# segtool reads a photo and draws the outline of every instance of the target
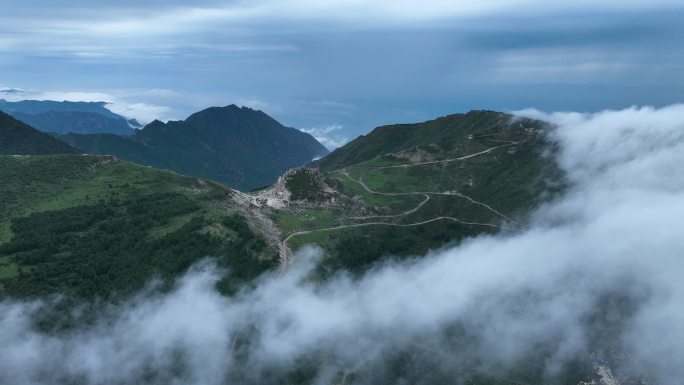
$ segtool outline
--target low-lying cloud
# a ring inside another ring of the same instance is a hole
[[[332,124],[324,127],[314,128],[305,128],[300,130],[313,136],[329,150],[333,150],[349,142],[349,139],[340,132],[343,128],[343,126],[339,124]]]
[[[133,90],[122,90],[111,92],[69,91],[47,91],[25,90],[13,88],[0,89],[0,98],[13,102],[25,100],[45,100],[82,102],[107,102],[106,108],[115,113],[130,119],[135,119],[142,123],[148,123],[156,119],[163,120],[169,120],[174,117],[172,109],[166,106],[147,103],[141,100],[153,97],[160,99],[169,98],[173,91],[165,90],[149,90],[145,91]]]
[[[113,306],[95,322],[60,335],[48,335],[32,329],[30,319],[40,303],[3,302],[0,311],[0,383],[28,384],[74,381],[96,384],[126,383],[203,384],[238,383],[299,383],[314,377],[313,383],[432,383],[445,378],[455,384],[471,375],[484,373],[511,381],[554,383],[561,377],[591,368],[592,362],[609,363],[616,378],[645,379],[661,385],[680,384],[684,374],[680,361],[684,353],[684,282],[684,239],[681,235],[684,201],[684,105],[675,105],[660,109],[646,107],[589,114],[522,111],[517,114],[546,119],[558,126],[549,134],[561,145],[556,161],[565,170],[570,187],[562,197],[534,211],[528,228],[518,233],[479,237],[408,262],[380,265],[356,281],[342,274],[321,285],[303,281],[320,251],[310,247],[297,255],[298,264],[282,277],[267,274],[252,288],[229,298],[219,296],[212,286],[219,274],[210,263],[199,264],[180,280],[176,289],[165,295],[146,293],[124,305]]]

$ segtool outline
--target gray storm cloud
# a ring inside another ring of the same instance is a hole
[[[256,287],[229,298],[221,297],[212,287],[219,274],[209,262],[194,267],[170,294],[143,293],[125,305],[112,306],[93,324],[54,336],[36,331],[29,320],[42,303],[3,302],[0,308],[0,383],[26,384],[71,381],[98,384],[142,382],[151,383],[283,383],[277,374],[296,366],[315,365],[318,384],[346,380],[344,373],[358,373],[356,380],[372,382],[390,372],[388,361],[400,352],[419,351],[422,359],[437,362],[430,370],[454,374],[476,369],[498,373],[534,361],[550,384],[570,366],[591,357],[610,355],[614,371],[621,376],[643,376],[663,385],[680,384],[684,371],[679,362],[684,355],[684,240],[682,236],[684,205],[684,104],[661,108],[634,108],[590,114],[519,111],[519,115],[544,119],[558,126],[548,134],[559,144],[558,163],[565,172],[570,186],[563,196],[535,210],[523,232],[473,238],[452,249],[437,251],[408,262],[380,265],[358,280],[340,275],[323,284],[309,283],[304,279],[321,251],[311,247],[297,254],[298,263],[284,276],[263,275]]]

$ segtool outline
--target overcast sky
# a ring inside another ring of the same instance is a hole
[[[684,6],[681,0],[621,1],[455,0],[359,0],[135,1],[97,2],[82,0],[2,0],[0,7],[0,88],[23,90],[20,94],[3,92],[5,98],[37,98],[111,101],[113,110],[144,121],[155,119],[180,119],[204,107],[234,103],[262,109],[285,124],[311,131],[332,147],[380,124],[417,121],[476,108],[510,111],[525,108],[591,111],[635,105],[665,105],[684,100],[684,24],[680,21]]]

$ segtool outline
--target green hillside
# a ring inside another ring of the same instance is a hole
[[[52,156],[0,156],[0,195],[3,203],[0,207],[0,280],[5,294],[17,297],[30,297],[59,292],[78,298],[110,297],[134,292],[154,276],[169,280],[182,273],[192,264],[208,256],[216,258],[220,265],[231,269],[231,275],[219,283],[224,293],[231,291],[275,264],[276,252],[255,232],[232,199],[233,192],[218,184],[133,164],[107,156],[58,155]]]
[[[324,158],[318,163],[325,171],[306,167],[289,171],[274,186],[245,195],[211,182],[137,165],[106,156],[1,157],[0,162],[0,195],[4,199],[0,214],[0,280],[9,294],[28,297],[62,290],[83,297],[133,290],[156,273],[171,278],[205,255],[219,256],[241,283],[276,265],[278,251],[282,269],[300,247],[313,242],[328,250],[319,270],[323,276],[339,270],[361,273],[381,260],[420,254],[473,236],[523,228],[528,211],[563,187],[561,174],[545,154],[553,150],[544,135],[545,123],[497,113],[478,111],[462,115],[454,115],[419,124],[381,127]],[[72,135],[91,148],[114,147],[128,158],[147,164],[151,159],[162,162],[163,156],[151,151],[145,144],[113,135]],[[192,140],[182,127],[187,122],[155,123],[142,131],[144,139],[172,132],[165,140],[167,148]],[[187,120],[213,133],[209,120],[214,112]],[[192,156],[202,159],[205,155],[189,148],[176,159]],[[135,158],[143,150],[152,158]],[[236,286],[225,280],[225,290]],[[351,164],[356,157],[367,159]]]
[[[368,134],[359,137],[334,151],[314,164],[323,170],[328,171],[360,163],[381,155],[418,146],[429,153],[434,154],[452,154],[458,150],[454,147],[464,144],[463,140],[470,134],[485,133],[506,125],[512,116],[503,113],[488,111],[472,111],[465,114],[455,114],[416,124],[397,124],[378,127]]]
[[[24,155],[47,154],[71,154],[79,152],[75,148],[47,134],[41,132],[0,111],[0,155]]]
[[[171,121],[167,123],[155,121],[138,131],[130,138],[114,138],[110,135],[66,135],[63,139],[88,153],[114,155],[123,159],[155,167],[169,169],[183,174],[209,178],[246,191],[272,183],[287,169],[307,164],[313,159],[329,152],[310,135],[293,128],[284,126],[263,112],[244,107],[230,106],[224,107],[214,107],[195,113],[183,121]]]
[[[275,219],[289,238],[286,243],[293,251],[308,243],[319,243],[329,251],[322,265],[323,273],[342,269],[359,273],[386,257],[398,257],[421,254],[471,236],[521,228],[530,210],[562,188],[562,175],[545,153],[553,149],[544,136],[545,123],[494,112],[475,111],[465,114],[453,115],[418,124],[385,126],[355,140],[315,163],[322,171],[303,169],[285,176],[285,184],[292,195],[288,207],[278,212]]]

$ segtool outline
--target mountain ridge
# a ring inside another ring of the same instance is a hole
[[[333,151],[327,156],[314,162],[313,165],[327,171],[355,163],[368,160],[376,156],[408,148],[414,146],[433,144],[437,145],[441,142],[453,141],[464,137],[468,131],[476,127],[480,131],[502,124],[513,117],[500,112],[485,110],[472,110],[468,112],[445,115],[424,122],[383,125],[376,128],[367,134],[362,135]]]
[[[78,150],[70,145],[55,138],[50,135],[37,130],[5,113],[0,110],[0,154],[5,155],[32,155],[55,154],[73,154],[78,153]]]
[[[233,105],[222,107],[211,107],[195,113],[184,120],[163,122],[156,119],[133,134],[130,138],[123,140],[106,136],[87,136],[73,135],[61,136],[64,140],[88,153],[104,155],[109,154],[150,166],[169,169],[185,174],[209,178],[243,190],[247,190],[269,184],[288,169],[306,164],[316,157],[329,153],[327,149],[310,135],[293,128],[284,126],[262,111]]]
[[[11,102],[0,98],[0,110],[5,112],[41,131],[60,134],[71,133],[113,133],[121,135],[132,135],[135,128],[140,128],[141,124],[134,119],[129,119],[113,112],[105,107],[110,103],[102,102],[83,102],[40,100],[26,100]]]

